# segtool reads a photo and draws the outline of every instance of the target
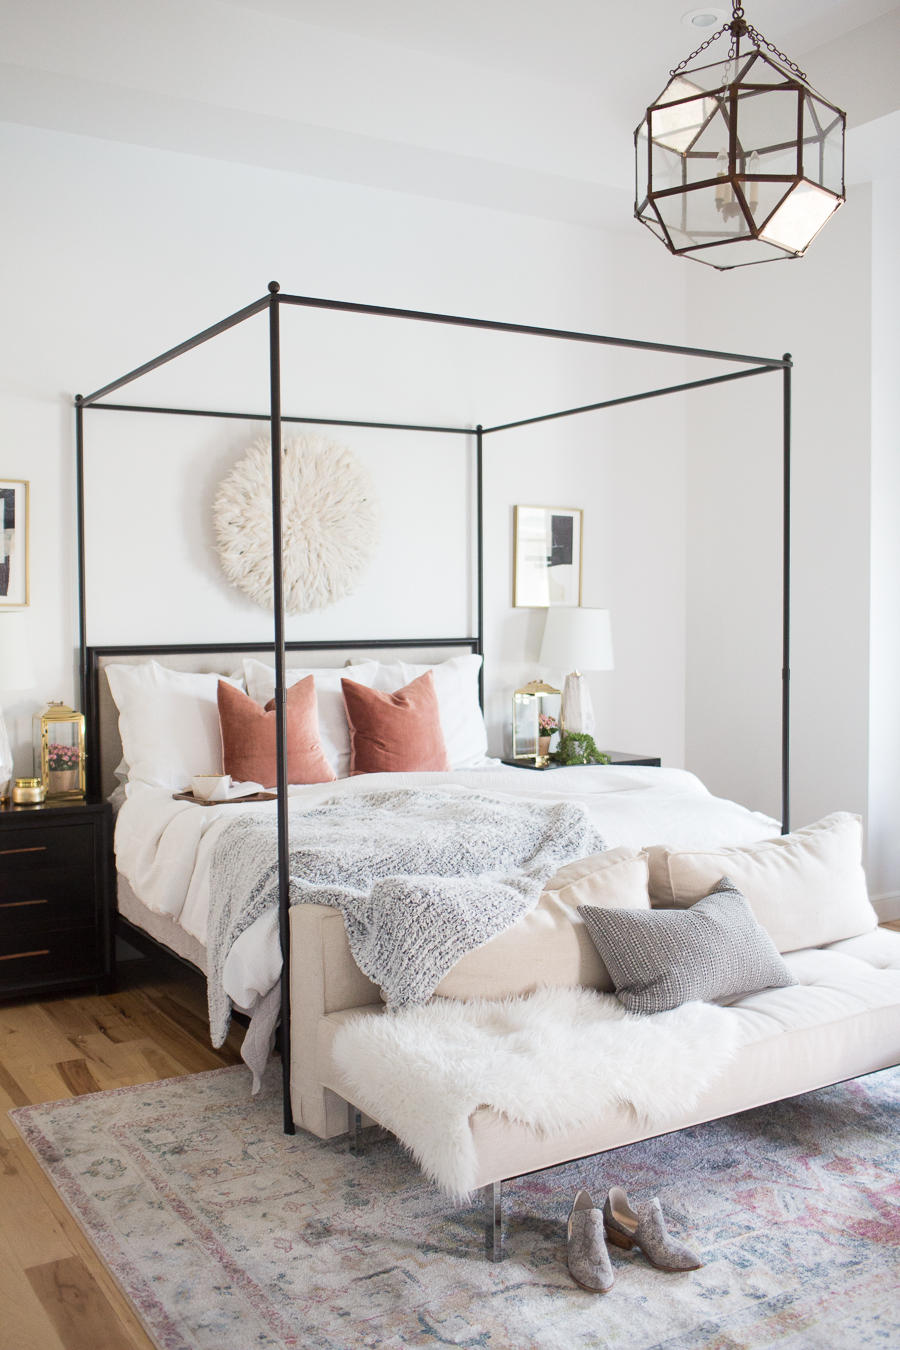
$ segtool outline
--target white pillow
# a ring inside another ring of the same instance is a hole
[[[788,835],[747,845],[714,849],[673,850],[661,845],[647,848],[650,861],[650,896],[655,907],[687,908],[703,897],[726,874],[746,896],[755,915],[781,953],[821,946],[868,932],[875,928],[879,920],[869,900],[862,863],[862,836],[861,817],[841,811]]]
[[[153,661],[132,665],[106,665],[105,670],[113,698],[119,711],[119,724],[124,760],[128,766],[128,779],[178,791],[189,786],[191,775],[223,773],[223,755],[217,703],[217,689],[220,678],[243,690],[243,680],[239,677],[223,677],[216,673],[200,674],[171,670]]]
[[[349,777],[350,739],[340,680],[346,677],[371,688],[379,667],[376,661],[367,661],[347,667],[335,668],[291,668],[286,671],[286,687],[290,686],[312,674],[316,691],[321,746],[327,760],[339,778]],[[274,697],[275,685],[275,669],[253,658],[245,658],[243,662],[244,675],[249,696],[262,706]]]
[[[627,847],[619,847],[568,864],[548,882],[537,906],[512,926],[460,960],[443,979],[435,991],[438,996],[463,1001],[480,998],[493,999],[518,996],[543,985],[590,987],[611,993],[615,986],[578,911],[577,905],[626,909],[649,909],[647,854]]]
[[[393,664],[377,663],[377,674],[372,688],[387,693],[394,693],[428,671],[432,672],[443,734],[449,760],[453,769],[480,767],[487,761],[487,734],[478,697],[478,680],[483,658],[476,654],[465,654],[434,665],[400,662]]]

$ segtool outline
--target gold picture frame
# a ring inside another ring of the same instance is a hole
[[[583,510],[579,508],[541,507],[516,505],[514,511],[513,607],[546,608],[557,605],[580,606],[582,601],[583,544]]]
[[[0,609],[19,609],[29,606],[29,557],[30,535],[29,512],[29,482],[25,480],[0,480]]]

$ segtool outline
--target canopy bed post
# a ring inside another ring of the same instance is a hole
[[[280,345],[278,283],[271,281],[269,310],[271,430],[273,591],[274,623],[277,807],[279,933],[282,961],[281,988],[281,1042],[284,1134],[295,1134],[291,1096],[289,867],[288,784],[286,733],[286,698],[283,576]]]
[[[490,426],[475,426],[476,443],[477,637],[434,640],[442,646],[469,648],[484,656],[484,555],[483,435],[733,381],[781,369],[783,373],[783,655],[782,678],[782,833],[790,829],[789,773],[790,489],[791,357],[770,358],[593,334],[292,295],[281,295],[278,283],[271,282],[266,296],[87,396],[75,398],[76,430],[80,676],[83,708],[88,722],[89,792],[93,799],[101,792],[99,673],[98,653],[125,655],[273,649],[268,644],[168,647],[87,648],[86,619],[86,550],[83,409],[267,421],[271,431],[271,483],[277,782],[278,908],[282,963],[281,1024],[284,1133],[295,1133],[291,1096],[291,1040],[288,775],[286,736],[286,650],[283,570],[282,467],[282,422],[470,435],[473,428],[281,415],[280,305],[293,306],[511,334],[736,363],[741,369]],[[99,400],[267,309],[269,315],[270,406],[269,413],[106,403]],[[290,650],[421,646],[421,639],[373,640],[290,644]],[[500,1251],[500,1185],[489,1187],[494,1251]],[[484,666],[479,674],[479,699],[484,706]]]
[[[477,528],[477,628],[478,652],[482,658],[478,679],[479,689],[479,700],[483,713],[484,709],[484,606],[483,511],[483,426],[479,423],[476,428],[476,506]]]
[[[87,716],[86,603],[84,486],[84,412],[81,394],[75,396],[76,428],[76,505],[77,527],[79,656],[79,708]]]
[[[791,582],[791,385],[792,355],[784,352],[783,383],[783,635],[782,686],[782,835],[789,833],[790,827],[790,618]]]

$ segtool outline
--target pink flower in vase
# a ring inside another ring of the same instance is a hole
[[[77,747],[60,743],[51,743],[48,749],[48,771],[53,772],[66,772],[78,769],[80,765],[80,753]]]

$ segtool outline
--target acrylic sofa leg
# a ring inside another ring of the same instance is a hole
[[[502,1181],[486,1185],[483,1189],[485,1208],[485,1252],[487,1261],[500,1262],[503,1258],[502,1192]]]
[[[361,1110],[348,1102],[348,1121],[349,1151],[353,1156],[358,1157],[362,1155],[362,1148],[360,1142],[361,1120]]]

